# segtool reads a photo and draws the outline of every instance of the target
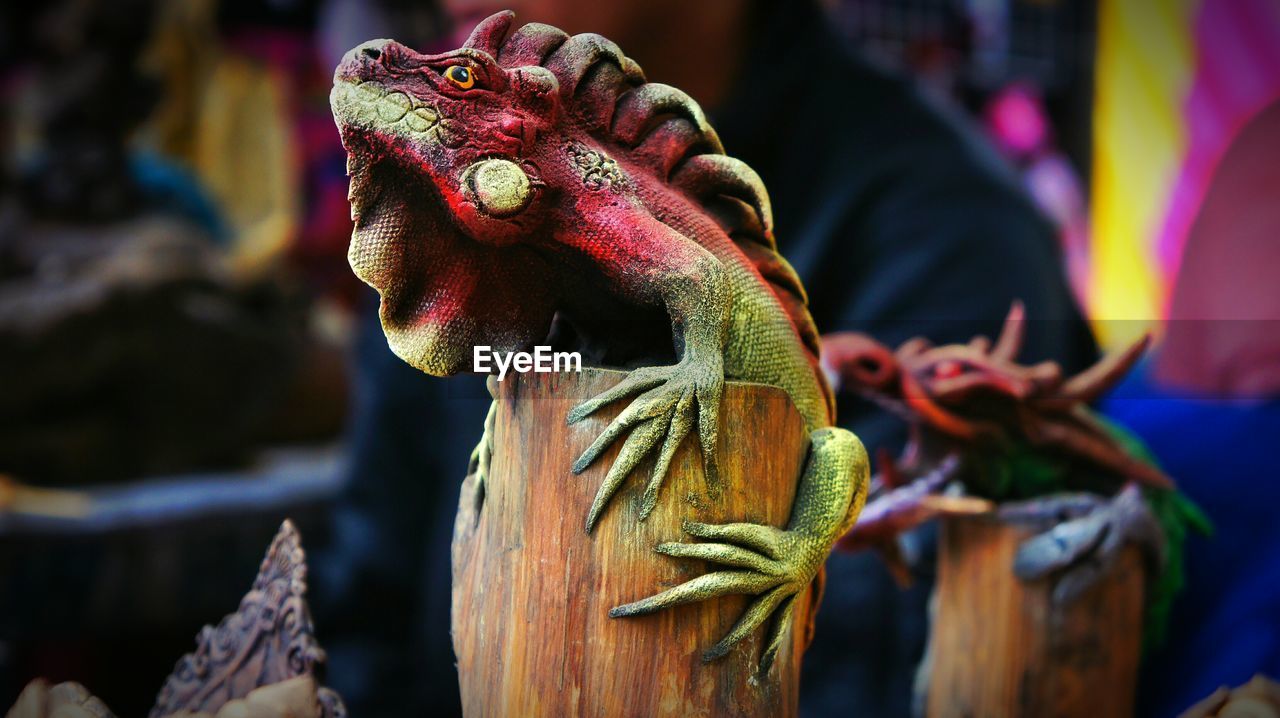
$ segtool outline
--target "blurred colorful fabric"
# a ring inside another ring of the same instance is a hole
[[[287,84],[281,74],[241,53],[229,51],[220,37],[216,22],[216,2],[163,3],[149,60],[164,83],[164,99],[146,130],[156,148],[190,168],[214,197],[233,234],[229,258],[238,270],[253,275],[283,254],[294,239],[301,211],[297,150],[289,119]]]
[[[1093,273],[1089,294],[1089,309],[1103,343],[1117,344],[1135,336],[1165,314],[1192,219],[1196,216],[1216,166],[1241,127],[1280,95],[1280,3],[1270,0],[1105,0],[1100,3],[1096,86],[1092,237]]]

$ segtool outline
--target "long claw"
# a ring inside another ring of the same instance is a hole
[[[682,395],[675,408],[670,427],[644,493],[639,518],[642,522],[648,517],[656,506],[658,492],[663,482],[675,452],[692,427],[692,420],[689,412],[693,401],[693,394],[688,392]]]
[[[716,644],[702,655],[703,662],[709,662],[726,655],[733,646],[752,633],[771,615],[781,602],[789,596],[787,585],[780,585],[753,601],[730,631]]]
[[[744,545],[760,552],[773,559],[779,559],[781,555],[781,541],[782,531],[773,527],[746,523],[710,524],[686,521],[683,525],[684,532],[697,537],[717,541],[727,541]]]
[[[718,571],[700,576],[677,586],[644,599],[613,608],[609,612],[610,617],[615,618],[648,614],[679,605],[706,600],[732,594],[757,594],[778,584],[777,578],[748,571]]]
[[[719,410],[722,394],[723,384],[717,383],[712,386],[698,389],[696,394],[699,407],[698,414],[699,436],[703,456],[705,477],[709,494],[714,498],[719,496],[722,486],[719,475],[718,460],[716,454],[718,436]]]
[[[590,509],[586,524],[586,531],[590,534],[600,515],[627,476],[653,447],[664,426],[662,422],[651,419],[636,428],[627,439],[601,485]]]
[[[750,550],[735,545],[720,543],[663,543],[656,547],[657,552],[674,557],[698,559],[736,567],[753,569],[767,575],[782,575],[782,567],[775,561]]]
[[[752,594],[758,596],[724,637],[702,656],[705,662],[719,658],[776,613],[781,625],[770,634],[763,665],[766,670],[789,634],[795,596],[803,592],[820,573],[833,541],[848,529],[862,507],[870,472],[865,449],[850,432],[829,426],[809,433],[811,448],[799,484],[791,518],[785,530],[770,525],[745,523],[709,524],[685,521],[684,530],[691,535],[712,540],[717,543],[666,543],[656,547],[659,553],[735,566],[738,570],[719,570],[694,579],[643,600],[612,609],[609,616],[616,617],[648,613],[684,603],[705,600],[728,594]]]
[[[782,606],[777,615],[769,632],[769,636],[760,661],[760,674],[767,673],[780,650],[785,639],[789,633],[788,629],[792,623],[795,606],[800,594],[794,594]]]
[[[657,417],[667,410],[659,400],[662,396],[660,389],[652,389],[638,398],[615,418],[574,463],[571,470],[575,474],[579,474],[589,466],[618,438],[625,432],[641,422]]]
[[[584,419],[606,405],[641,391],[646,391],[663,383],[666,379],[660,372],[648,370],[652,368],[634,370],[625,378],[617,384],[594,397],[580,404],[570,411],[567,416],[567,423],[571,425]]]
[[[624,462],[622,453],[612,468],[589,514],[587,527],[589,532],[604,507],[628,472],[651,450],[663,445],[641,501],[639,519],[644,520],[656,506],[657,496],[678,447],[691,430],[696,410],[709,488],[713,497],[719,493],[714,452],[718,423],[719,402],[722,394],[723,376],[717,361],[702,362],[686,359],[677,365],[637,369],[615,386],[578,406],[569,413],[568,420],[571,425],[605,405],[641,390],[645,391],[618,414],[573,464],[572,471],[580,474],[627,432],[632,432],[626,444],[635,460]]]
[[[1168,559],[1169,548],[1163,528],[1154,514],[1147,505],[1140,489],[1131,485],[1122,491],[1123,503],[1119,510],[1124,514],[1120,519],[1125,525],[1128,538],[1149,549],[1156,566],[1162,571]]]

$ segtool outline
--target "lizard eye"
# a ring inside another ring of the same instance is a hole
[[[468,67],[461,65],[454,65],[445,69],[443,73],[444,77],[461,89],[471,89],[475,84],[475,78],[474,74]]]
[[[960,362],[954,361],[942,361],[934,367],[934,379],[947,379],[956,377],[964,373],[965,368]]]

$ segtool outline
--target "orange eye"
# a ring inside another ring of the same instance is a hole
[[[461,65],[455,65],[447,68],[444,72],[444,77],[452,82],[461,89],[471,89],[475,84],[475,79],[474,75],[468,67]]]

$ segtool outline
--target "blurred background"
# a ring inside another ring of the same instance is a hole
[[[234,609],[282,517],[294,518],[310,551],[317,625],[332,658],[332,684],[358,715],[416,715],[454,705],[447,627],[447,544],[457,492],[487,402],[476,381],[397,390],[379,377],[412,371],[390,358],[372,321],[376,299],[346,268],[350,229],[344,154],[327,105],[332,71],[343,51],[366,39],[388,35],[426,52],[444,51],[498,3],[427,0],[49,0],[3,5],[0,22],[0,707],[34,676],[82,681],[122,715],[140,715],[201,626]],[[1154,356],[1101,407],[1147,439],[1169,471],[1215,520],[1219,534],[1190,548],[1188,596],[1176,611],[1169,646],[1148,660],[1143,711],[1162,716],[1258,671],[1280,674],[1280,537],[1271,516],[1280,498],[1268,449],[1280,440],[1280,288],[1280,2],[1270,0],[824,0],[813,17],[869,66],[918,93],[922,106],[962,128],[1046,221],[1058,274],[1101,347],[1117,347],[1149,330],[1159,339]],[[709,1],[695,13],[673,2],[613,3],[520,1],[517,17],[610,36],[659,80],[684,87],[726,123],[737,105],[697,81],[698,67],[672,72],[659,39],[634,49],[624,36],[668,22],[676,44],[682,12],[713,20],[749,5],[756,23],[741,34],[769,41],[758,20],[807,3]],[[911,666],[919,630],[904,636],[848,637],[843,648]],[[456,451],[406,463],[376,447],[388,441],[412,446],[429,432]],[[408,408],[414,402],[448,404],[470,419],[434,424]],[[904,675],[901,694],[858,713],[897,715],[911,680]],[[819,329],[848,328],[863,319],[833,308]],[[956,295],[995,280],[980,270],[957,277]],[[873,674],[814,678],[858,690]],[[364,674],[405,675],[401,689],[379,688]],[[777,226],[785,253],[789,221],[784,196]],[[831,84],[814,90],[819,100],[848,92]],[[830,715],[828,703],[805,708],[812,715]],[[786,50],[804,68],[802,44]],[[930,170],[924,147],[911,161]]]

